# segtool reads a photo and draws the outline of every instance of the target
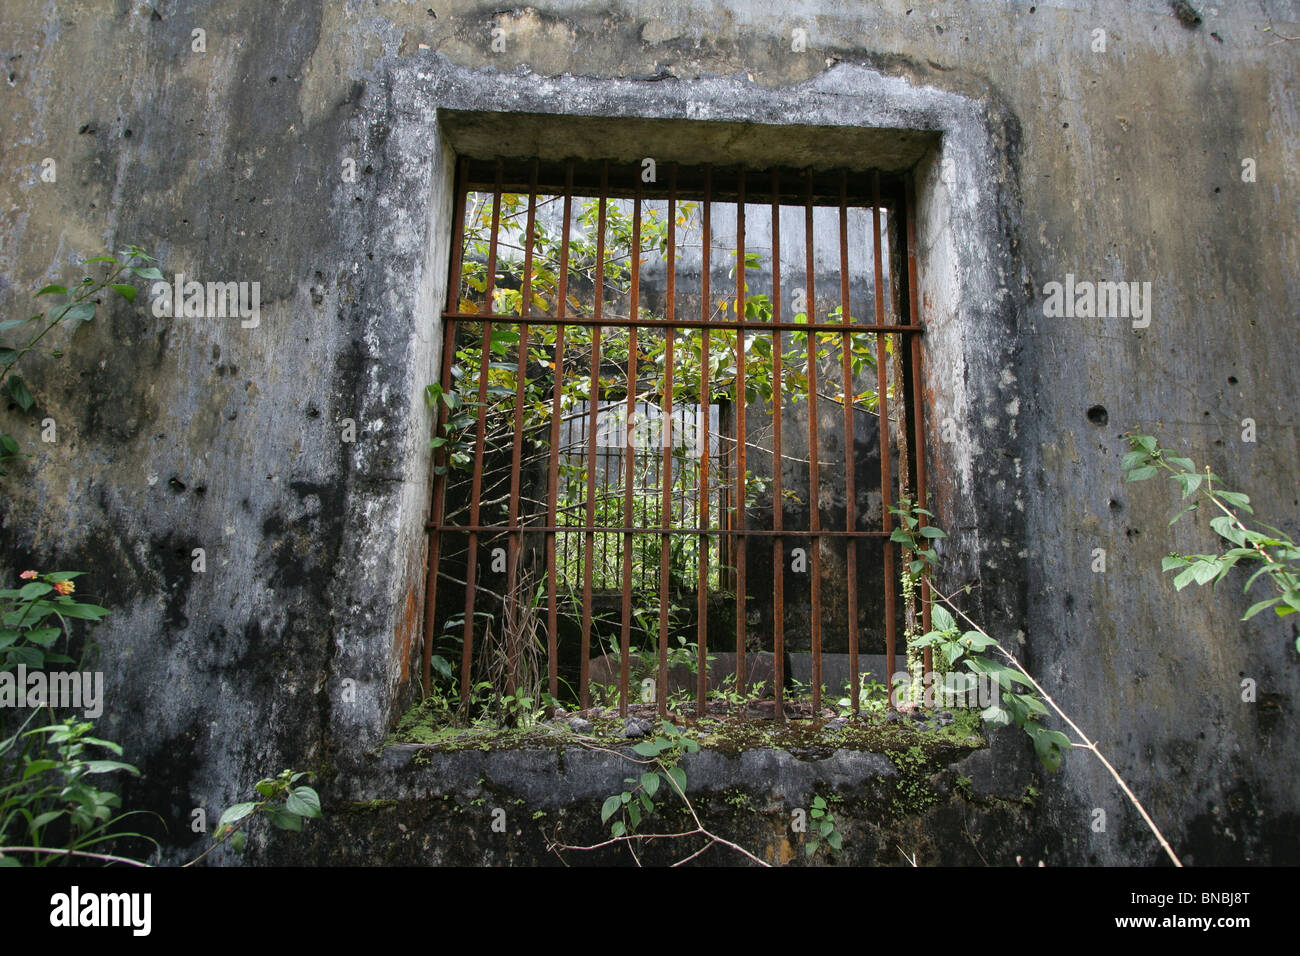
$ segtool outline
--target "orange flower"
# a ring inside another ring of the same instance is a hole
[[[76,589],[72,581],[61,581],[55,583],[53,586],[55,591],[62,595],[69,595]]]
[[[34,570],[23,571],[19,576],[20,578],[26,580],[35,580],[38,576],[38,572]]]

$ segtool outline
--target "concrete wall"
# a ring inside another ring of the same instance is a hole
[[[117,612],[98,632],[110,693],[104,726],[148,772],[132,801],[167,816],[175,843],[187,842],[190,808],[227,804],[255,777],[290,763],[327,767],[373,748],[410,696],[419,646],[429,425],[420,394],[437,369],[453,151],[482,141],[438,124],[445,108],[924,131],[875,139],[875,155],[916,166],[935,511],[955,537],[946,554],[948,583],[979,582],[971,607],[999,637],[1022,632],[1026,662],[1127,775],[1175,846],[1195,862],[1297,862],[1295,626],[1264,617],[1239,625],[1246,603],[1234,581],[1176,596],[1158,569],[1162,553],[1209,549],[1209,527],[1189,520],[1169,531],[1176,496],[1162,485],[1123,486],[1118,466],[1127,427],[1149,428],[1253,497],[1262,517],[1296,531],[1294,333],[1300,276],[1295,45],[1275,36],[1300,34],[1297,3],[1200,5],[1203,24],[1184,27],[1164,2],[712,3],[558,3],[507,10],[470,3],[134,3],[6,3],[0,17],[7,80],[0,129],[9,175],[0,185],[0,303],[7,318],[24,312],[36,287],[75,276],[80,259],[132,241],[158,254],[168,275],[261,283],[261,322],[155,318],[146,306],[113,305],[26,372],[39,399],[34,413],[0,412],[35,458],[6,480],[0,540],[6,574],[27,567],[87,569],[82,589]],[[1160,855],[1105,773],[1076,754],[1047,782],[1033,823],[1048,863],[1148,863]],[[1153,282],[1152,323],[1043,317],[1042,286],[1066,277]],[[1023,737],[1000,735],[976,784],[1016,795],[1035,773]],[[817,141],[790,137],[784,160],[825,161]],[[592,131],[586,155],[642,148]],[[38,422],[58,421],[58,443],[39,442]],[[790,52],[792,29],[807,30],[807,51]],[[1243,703],[1240,682],[1256,681],[1260,700]],[[40,181],[44,158],[57,161],[57,182]],[[1240,440],[1245,417],[1257,422],[1258,442]],[[207,551],[207,572],[189,570],[196,547]],[[1108,811],[1106,831],[1091,830],[1094,808]],[[1241,181],[1245,157],[1256,161],[1257,182]],[[1106,549],[1106,573],[1093,573],[1094,548]],[[501,148],[537,149],[524,134]],[[349,418],[358,440],[339,440]]]

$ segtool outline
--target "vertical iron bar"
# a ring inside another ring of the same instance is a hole
[[[892,505],[892,480],[890,418],[888,398],[887,344],[889,336],[878,332],[876,336],[876,358],[878,374],[878,415],[880,440],[882,530],[889,531],[892,519],[889,509]],[[883,544],[883,561],[886,652],[886,673],[883,682],[890,690],[889,697],[892,705],[892,676],[894,672],[896,647],[895,619],[894,564],[893,543],[887,537]],[[882,235],[880,220],[880,175],[878,169],[873,175],[872,221],[873,225],[874,285],[877,326],[885,326],[885,320]]]
[[[483,324],[482,346],[480,362],[476,436],[471,488],[470,527],[477,528],[480,523],[481,490],[485,444],[487,394],[491,349],[492,322],[485,317]],[[473,622],[475,602],[479,532],[472,529],[469,533],[463,628],[463,640],[461,670],[461,708],[468,719],[472,689],[470,681],[473,649]],[[486,304],[490,316],[494,311],[495,275],[502,194],[503,161],[499,156],[496,165],[491,233],[485,282]]]
[[[818,345],[816,332],[810,331],[807,337],[808,362],[809,440],[809,503],[811,562],[811,593],[812,615],[811,622],[813,718],[819,717],[821,704],[821,550],[819,499],[819,471],[820,463],[818,443],[817,384]],[[813,170],[809,167],[806,177],[805,236],[806,270],[806,314],[810,322],[816,320],[815,288],[813,177]]]
[[[852,339],[850,287],[848,265],[848,234],[847,171],[842,170],[840,176],[840,200],[839,211],[840,241],[841,317],[845,329],[842,334],[841,349],[844,400],[843,404],[845,461],[845,530],[852,533],[856,527],[856,468],[854,423],[855,387],[851,364]],[[860,707],[859,696],[857,587],[857,539],[848,536],[845,540],[846,550],[847,601],[851,712],[857,715]]]
[[[442,532],[432,529],[427,548],[424,629],[424,645],[422,649],[422,692],[427,695],[432,691],[432,661],[437,591],[437,572],[441,554]],[[465,221],[467,217],[468,157],[462,157],[459,163],[455,193],[456,213],[454,222],[448,285],[449,308],[459,312],[459,293],[462,276]],[[432,454],[430,505],[430,523],[436,526],[443,523],[448,453],[440,447]],[[455,350],[456,320],[446,320],[443,330],[442,365],[440,384],[444,397],[451,389],[451,372]],[[440,399],[435,410],[434,436],[439,438],[446,420],[447,408],[446,401]]]
[[[701,377],[699,401],[703,409],[703,437],[700,451],[698,527],[707,532],[709,525],[709,471],[710,459],[711,391],[708,380],[710,361],[710,331],[707,326],[702,329],[701,358]],[[697,587],[697,719],[707,713],[707,640],[709,537],[706,532],[699,536],[698,582]],[[712,184],[710,167],[706,165],[702,227],[702,293],[701,297],[702,321],[710,319],[711,219]]]
[[[549,529],[557,527],[558,477],[562,407],[563,360],[565,329],[563,323],[556,325],[556,340],[552,366],[554,378],[550,433],[550,456],[548,464],[548,505],[547,520]],[[549,689],[552,697],[558,696],[558,661],[557,638],[558,618],[556,586],[556,531],[547,531],[548,622],[547,639]],[[570,161],[566,169],[556,314],[558,318],[564,318],[567,308],[567,291],[570,223],[573,177],[573,167]],[[567,553],[568,535],[565,534],[565,569],[568,570]]]
[[[670,175],[667,221],[668,229],[667,242],[665,327],[665,385],[662,399],[663,419],[660,432],[663,466],[661,526],[665,531],[661,536],[660,551],[659,610],[659,653],[656,698],[660,717],[667,717],[668,675],[667,653],[668,649],[670,535],[666,532],[672,521],[672,459],[673,437],[672,423],[673,407],[675,329],[672,325],[675,315],[677,166],[674,162]]]
[[[914,336],[911,352],[914,405],[913,423],[916,454],[916,477],[918,508],[928,509],[925,458],[923,439],[923,385],[921,374],[920,340],[916,333],[906,333]],[[904,185],[906,211],[905,215],[908,281],[909,325],[921,326],[918,281],[917,252],[915,229],[915,188],[913,179],[909,174]],[[922,610],[922,634],[931,630],[930,589],[928,576],[922,580],[921,594]],[[927,674],[932,670],[931,649],[927,647],[924,652],[924,667]],[[925,526],[925,515],[920,515],[920,525]]]
[[[623,446],[623,460],[625,475],[624,524],[627,529],[634,526],[633,494],[635,465],[635,450],[633,446],[633,428],[638,388],[637,355],[637,325],[632,325],[628,331],[627,399]],[[625,533],[623,541],[622,613],[620,649],[620,716],[627,717],[630,670],[630,647],[632,576],[634,535],[630,531]],[[642,180],[637,175],[633,217],[633,246],[630,259],[631,275],[630,302],[630,317],[635,321],[639,316],[639,275],[640,271]]]
[[[774,591],[773,604],[774,720],[784,722],[783,682],[784,678],[784,538],[780,533],[783,529],[782,434],[783,389],[782,384],[782,331],[773,329],[773,409],[773,499],[773,528],[777,533],[773,540],[773,577]],[[774,168],[771,174],[772,201],[771,206],[771,231],[772,321],[779,324],[781,320],[780,253],[780,180],[778,171]]]
[[[526,222],[524,268],[521,292],[521,322],[517,353],[516,385],[508,518],[509,529],[507,563],[506,612],[512,617],[507,630],[507,693],[513,695],[517,687],[517,669],[520,651],[517,643],[519,606],[522,596],[516,592],[518,584],[517,563],[523,533],[519,524],[519,507],[524,395],[527,371],[529,327],[526,321],[530,313],[531,281],[536,204],[538,161],[534,160],[531,165],[528,210]]]
[[[608,161],[602,163],[599,203],[597,246],[597,259],[594,272],[594,318],[597,322],[592,328],[592,351],[589,393],[589,424],[586,437],[587,463],[587,485],[586,518],[583,575],[582,644],[580,650],[580,679],[583,708],[590,706],[589,682],[591,629],[592,625],[592,585],[594,540],[596,477],[595,470],[600,388],[601,344],[601,327],[599,323],[603,313],[603,286],[608,187]]]
[[[747,543],[745,534],[746,520],[746,478],[747,470],[745,385],[745,329],[739,325],[745,317],[745,169],[742,165],[738,170],[737,228],[736,315],[737,320],[735,360],[736,364],[736,419],[735,424],[737,467],[737,500],[734,505],[735,527],[736,611],[736,692],[743,695],[745,691],[746,666],[745,653],[747,623],[746,616],[746,565]]]

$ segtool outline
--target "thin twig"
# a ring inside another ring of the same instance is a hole
[[[1075,745],[1090,750],[1110,773],[1142,817],[1176,867],[1183,865],[1162,833],[1141,803],[1115,768],[1101,752],[1096,743],[1089,738],[1070,718],[1014,656],[955,604],[951,595],[940,595],[939,599],[949,606],[977,632],[986,637],[1029,682],[1044,700],[1077,735],[1084,743]]]

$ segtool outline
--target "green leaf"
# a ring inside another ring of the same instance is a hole
[[[1194,579],[1198,585],[1207,583],[1211,580],[1218,574],[1220,569],[1217,561],[1209,561],[1201,560],[1192,569]]]
[[[127,284],[118,284],[114,283],[109,286],[129,302],[133,302],[136,296],[138,290],[134,286]]]
[[[1216,496],[1225,502],[1248,513],[1253,513],[1253,509],[1249,505],[1250,500],[1248,496],[1239,492],[1223,491],[1216,491]]]
[[[53,294],[66,295],[68,290],[63,286],[55,284],[51,284],[44,287],[34,294],[37,297],[49,294]]]
[[[319,818],[321,814],[320,797],[312,787],[300,786],[291,792],[286,802],[286,809],[301,816],[311,818]]]
[[[1162,558],[1162,572],[1167,572],[1179,568],[1184,568],[1189,560],[1179,555],[1168,555]]]
[[[828,844],[835,850],[838,851],[842,849],[843,835],[838,831],[836,831],[831,833],[827,840]]]
[[[246,833],[242,830],[237,832],[230,838],[230,844],[234,852],[238,855],[242,855],[245,849],[246,843]]]
[[[86,773],[102,773],[113,772],[119,770],[124,770],[138,776],[139,772],[135,767],[129,764],[117,761],[105,760],[94,760],[86,762]]]
[[[1158,469],[1153,464],[1132,469],[1127,476],[1128,481],[1133,482],[1146,480],[1156,475]]]
[[[660,742],[654,741],[641,741],[633,747],[634,752],[641,756],[650,757],[658,756],[664,748]]]
[[[1200,485],[1202,480],[1202,476],[1194,473],[1178,473],[1171,476],[1181,487],[1183,492],[1182,496],[1184,499],[1192,495]]]
[[[148,280],[163,281],[164,277],[161,271],[155,267],[131,267],[130,271],[139,277]]]
[[[620,795],[612,795],[605,800],[602,806],[601,813],[601,823],[607,822],[610,817],[622,807],[622,801]]]
[[[30,642],[44,647],[48,647],[54,643],[62,633],[62,629],[58,627],[42,628],[30,630],[23,635],[26,640]]]
[[[34,581],[23,586],[20,590],[19,595],[20,599],[29,601],[54,591],[52,585],[44,582]]]
[[[805,845],[806,855],[810,857],[814,855],[819,845],[818,841],[815,840]]]
[[[1209,521],[1211,528],[1222,537],[1238,545],[1243,544],[1244,536],[1239,528],[1237,528],[1235,520],[1225,515],[1221,515]]]
[[[51,318],[56,321],[68,320],[75,321],[89,321],[93,318],[95,311],[95,304],[91,302],[80,302],[67,305],[55,310],[51,313]]]
[[[653,797],[657,791],[660,783],[660,778],[658,774],[653,772],[646,772],[641,775],[640,780],[641,785],[648,796]]]
[[[303,823],[303,817],[284,808],[277,808],[270,813],[271,824],[280,829],[294,831],[301,831]]]
[[[1145,451],[1135,450],[1125,454],[1121,460],[1121,469],[1126,472],[1136,467],[1147,459],[1148,455]]]
[[[8,382],[8,386],[10,395],[17,405],[24,411],[29,410],[34,403],[34,398],[19,375],[11,375]]]
[[[930,539],[942,539],[947,537],[946,533],[940,529],[932,526],[925,526],[919,529],[920,536]]]
[[[1183,470],[1185,472],[1196,472],[1196,466],[1194,462],[1188,458],[1176,456],[1170,456],[1166,455],[1164,460],[1168,463]],[[1197,485],[1202,476],[1196,473]]]
[[[828,819],[824,819],[818,824],[819,836],[822,837],[827,837],[834,829],[834,822]]]
[[[62,616],[86,620],[97,621],[111,613],[108,609],[96,605],[72,602],[66,604],[60,602],[54,607]]]
[[[29,761],[26,766],[23,773],[22,779],[26,780],[31,777],[47,771],[52,770],[59,766],[58,762],[48,759],[41,759]]]
[[[673,766],[667,768],[667,772],[681,793],[685,792],[687,781],[686,773],[679,767]]]
[[[952,615],[946,608],[936,603],[932,608],[931,615],[932,626],[935,631],[946,631],[956,628],[956,623]]]
[[[258,804],[253,802],[246,802],[233,805],[224,811],[218,822],[218,829],[223,826],[235,824],[251,814],[257,808]]]
[[[613,823],[611,827],[611,835],[616,838],[624,836],[626,833],[626,825],[621,819]]]

